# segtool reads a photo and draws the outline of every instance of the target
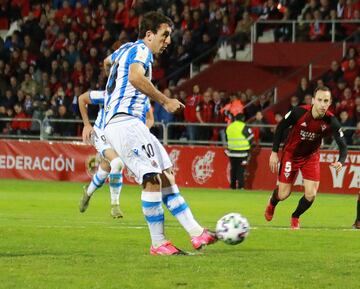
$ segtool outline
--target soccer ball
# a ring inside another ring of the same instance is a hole
[[[218,239],[223,241],[227,244],[234,245],[238,244],[244,241],[244,240],[248,235],[250,230],[250,226],[247,219],[238,213],[229,213],[221,218],[217,223],[216,228],[216,235]]]

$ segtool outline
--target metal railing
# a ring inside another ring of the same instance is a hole
[[[152,130],[163,144],[168,145],[174,144],[191,145],[201,145],[226,146],[225,131],[227,124],[223,123],[196,123],[174,122],[165,123],[161,122],[155,122]],[[28,118],[21,118],[17,119],[7,118],[0,118],[0,127],[4,124],[13,122],[11,121],[28,122],[34,122],[38,124],[40,128],[39,130],[35,132],[29,130],[18,133],[15,131],[9,131],[8,133],[0,132],[0,138],[13,139],[27,139],[69,141],[81,141],[82,121],[77,119],[68,119],[64,120],[60,119],[44,119],[44,120]],[[77,128],[73,130],[74,135],[56,133],[47,127],[57,123],[64,124],[71,124]],[[248,123],[247,125],[251,128],[267,129],[271,136],[272,136],[277,125]],[[262,136],[260,132],[258,143],[261,146],[268,147],[272,146],[272,141],[262,141]],[[195,129],[195,138],[191,140],[188,136],[188,130],[190,127]],[[324,143],[322,147],[325,148],[334,148],[334,142]],[[354,145],[348,145],[349,149],[360,150],[360,144],[356,144]],[[343,127],[345,134],[347,130],[355,131],[357,127]],[[210,132],[206,139],[200,137],[205,130]],[[215,130],[218,134],[218,139],[213,141],[212,137]]]
[[[327,24],[331,25],[330,32],[330,39],[327,40],[333,43],[337,41],[342,41],[348,36],[344,34],[343,39],[336,39],[336,24],[351,24],[358,25],[360,24],[360,20],[313,20],[264,20],[260,19],[253,24],[253,37],[251,38],[253,42],[257,42],[258,38],[259,26],[265,26],[262,28],[270,27],[274,29],[284,27],[291,27],[291,34],[290,32],[291,40],[289,41],[294,43],[298,40],[299,28],[300,26],[314,24],[316,23],[321,24]]]

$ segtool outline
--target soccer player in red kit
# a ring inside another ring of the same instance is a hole
[[[300,229],[299,219],[300,215],[310,208],[316,196],[319,187],[320,173],[319,148],[322,142],[322,138],[332,132],[338,145],[340,154],[338,161],[331,164],[337,171],[340,171],[347,155],[347,148],[343,133],[339,122],[333,114],[327,110],[331,104],[331,93],[328,87],[319,87],[314,91],[313,101],[313,105],[307,105],[296,107],[286,114],[284,118],[279,124],[275,132],[273,145],[269,163],[272,173],[278,172],[279,185],[273,192],[265,211],[265,217],[267,221],[271,221],[274,214],[275,208],[279,201],[283,201],[290,195],[293,183],[300,169],[304,180],[304,195],[299,201],[298,205],[291,218],[291,229]],[[285,130],[292,126],[287,139],[284,145],[279,170],[277,170],[279,161],[278,154],[279,147]]]

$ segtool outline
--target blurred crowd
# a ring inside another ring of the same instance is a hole
[[[0,0],[0,30],[11,29],[12,33],[4,39],[0,39],[0,117],[18,118],[31,118],[44,120],[80,118],[77,108],[77,96],[89,89],[104,89],[107,80],[102,64],[103,59],[123,43],[136,40],[139,20],[144,12],[152,10],[160,10],[172,18],[174,23],[173,43],[165,53],[154,61],[153,79],[160,89],[170,96],[179,98],[187,105],[184,112],[176,116],[167,115],[160,106],[154,105],[154,112],[157,121],[183,121],[192,123],[213,122],[228,122],[233,112],[242,111],[249,120],[256,115],[256,121],[260,117],[261,111],[272,104],[272,98],[268,95],[255,96],[251,89],[235,92],[215,91],[209,87],[194,86],[192,94],[188,95],[184,92],[174,89],[177,83],[188,75],[179,69],[205,52],[205,56],[199,61],[210,64],[216,53],[217,45],[229,38],[234,50],[242,48],[249,41],[251,25],[258,19],[343,19],[359,19],[359,1],[343,0],[336,1],[324,0],[299,1],[285,0],[281,1],[265,0],[151,0],[137,0],[134,6],[131,0],[122,1],[70,0],[37,1],[21,0]],[[190,140],[203,139],[220,140],[223,136],[221,129],[200,129],[195,126],[190,126],[186,129],[178,128],[171,132],[174,138],[184,137]],[[39,134],[39,124],[35,122],[0,122],[1,133],[18,134]],[[67,136],[80,134],[81,129],[77,124],[50,122],[46,130],[50,134]],[[321,28],[321,24],[315,23],[301,29],[305,31],[301,36],[309,40],[321,40],[310,35],[322,31],[328,32],[328,27]],[[347,82],[347,87],[353,88],[356,79],[348,82],[351,73],[346,72],[355,65],[350,58],[347,63],[338,64],[343,74],[341,78]],[[336,25],[340,35],[347,35],[355,31],[358,27],[350,25]],[[277,41],[287,41],[286,26],[274,28]],[[91,107],[89,116],[96,117],[97,107]],[[297,95],[299,103],[306,102],[306,94],[302,98]],[[264,138],[271,141],[271,132]],[[358,53],[355,49],[356,58]]]

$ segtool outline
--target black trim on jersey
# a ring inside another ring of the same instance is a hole
[[[308,110],[302,107],[295,107],[285,115],[285,117],[281,120],[276,129],[274,136],[274,140],[272,148],[273,153],[274,152],[278,152],[285,130],[296,123]]]
[[[333,132],[334,138],[339,148],[339,157],[338,162],[344,164],[345,161],[347,156],[347,145],[345,140],[343,131],[342,130],[341,125],[335,116],[332,116],[330,119],[330,126]]]

